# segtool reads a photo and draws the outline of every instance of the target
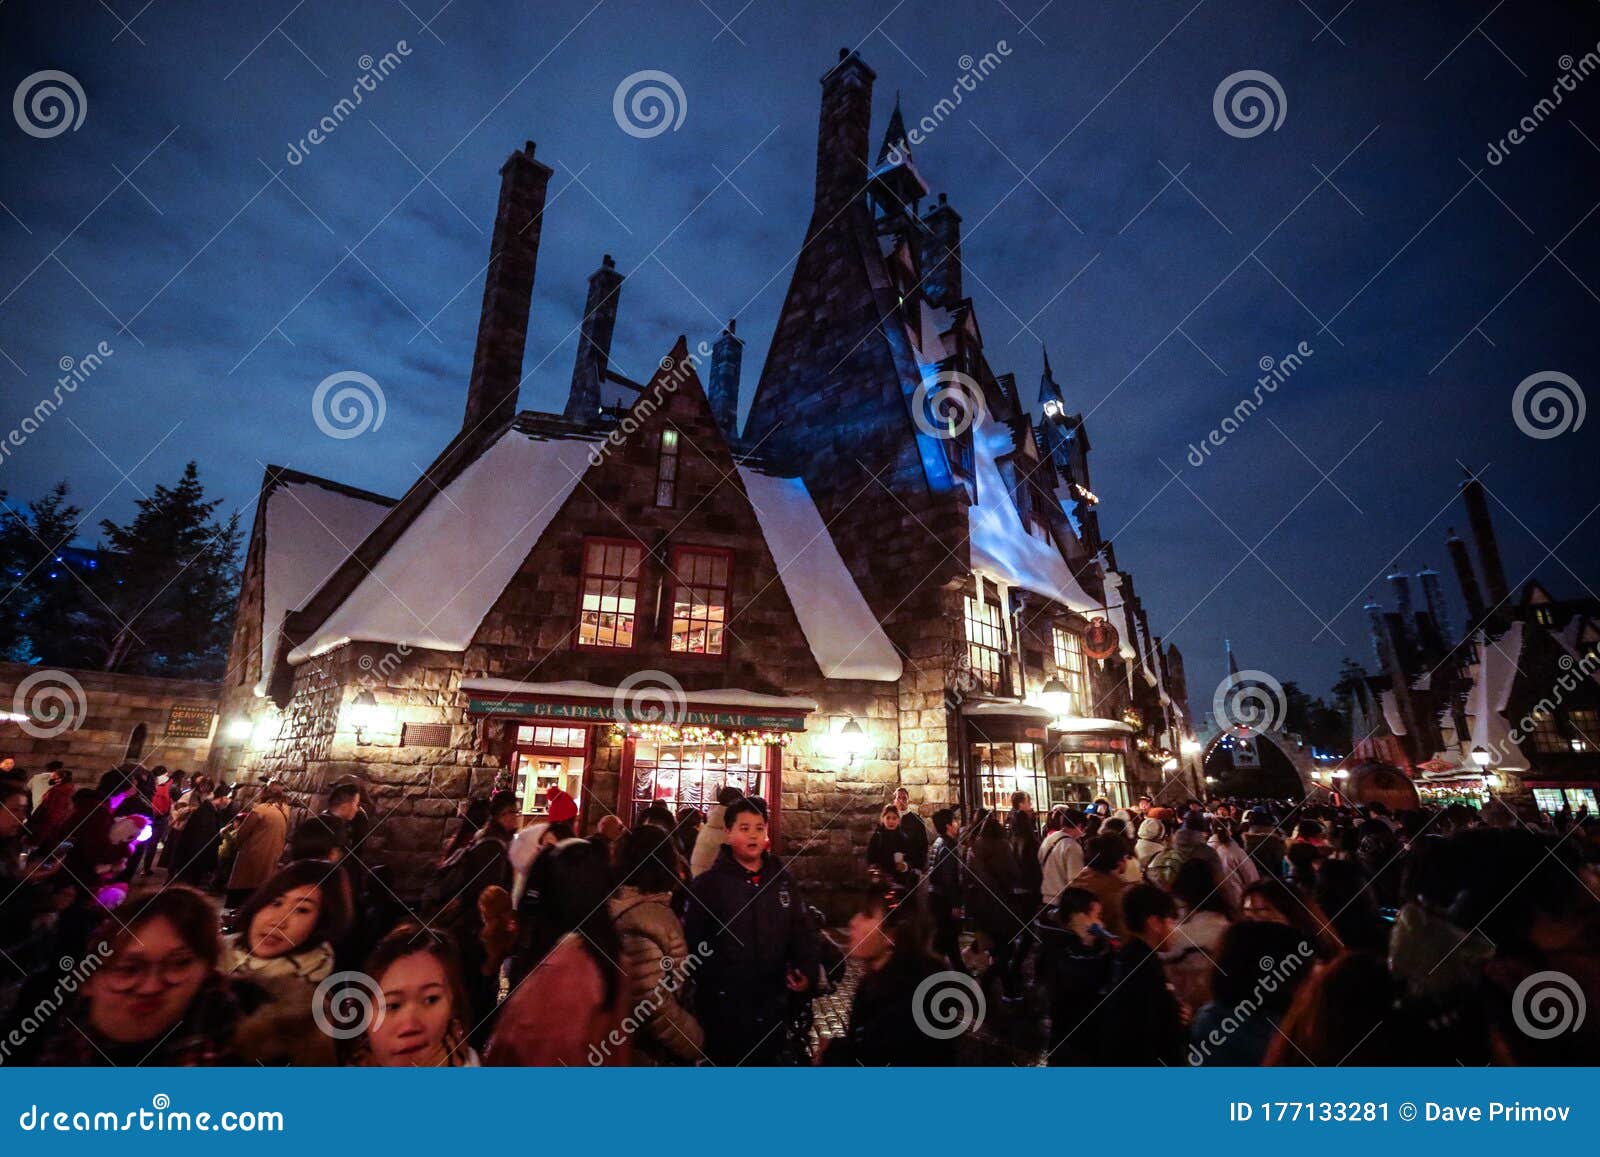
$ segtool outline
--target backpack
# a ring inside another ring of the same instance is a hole
[[[509,843],[502,834],[485,829],[449,856],[426,885],[422,895],[420,909],[431,920],[444,923],[454,923],[461,915],[462,895],[472,883],[468,875],[471,855],[483,842],[495,842],[501,845],[503,855],[508,851]]]

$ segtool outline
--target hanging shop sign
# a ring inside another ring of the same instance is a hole
[[[522,701],[471,698],[468,707],[469,713],[557,720],[584,723],[618,723],[620,712],[631,723],[662,723],[660,704],[641,703],[636,711],[631,704]],[[724,731],[756,732],[765,731],[799,731],[805,728],[804,716],[729,710],[704,710],[691,707],[672,713],[671,724],[681,728],[709,728]]]
[[[1097,618],[1090,621],[1085,630],[1082,639],[1085,652],[1089,657],[1098,660],[1108,659],[1117,649],[1119,637],[1115,627],[1103,618]]]

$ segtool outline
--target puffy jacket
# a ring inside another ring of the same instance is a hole
[[[928,884],[930,892],[948,901],[953,906],[959,907],[963,904],[967,873],[957,841],[941,835],[933,842],[928,875]]]
[[[703,1030],[682,999],[699,963],[687,964],[689,953],[680,922],[670,907],[671,893],[647,893],[625,885],[607,903],[623,948],[619,962],[624,978],[627,1004],[634,1018],[645,1020],[636,1038],[635,1064],[644,1061],[693,1064],[702,1059]]]
[[[724,820],[725,806],[715,805],[710,808],[707,820],[697,833],[694,847],[690,859],[690,878],[696,877],[709,869],[715,861],[726,840],[726,828]]]
[[[781,1027],[789,1008],[788,973],[792,968],[808,978],[813,989],[818,984],[820,962],[816,937],[797,885],[776,857],[764,852],[761,866],[753,872],[743,867],[725,845],[709,868],[689,885],[685,930],[690,948],[705,960],[696,978],[695,1013],[705,1031],[705,1052],[714,1064],[771,1063],[786,1041]]]
[[[1039,857],[1042,867],[1042,898],[1045,904],[1058,904],[1062,892],[1082,869],[1084,864],[1083,849],[1078,840],[1059,830],[1046,836],[1039,849]]]

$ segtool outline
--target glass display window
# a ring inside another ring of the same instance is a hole
[[[732,786],[746,795],[760,797],[771,807],[774,802],[770,766],[772,748],[761,744],[663,743],[641,739],[632,741],[631,786],[627,796],[627,821],[634,824],[645,807],[659,801],[677,813],[681,807],[694,807],[705,813],[715,802],[723,787]]]

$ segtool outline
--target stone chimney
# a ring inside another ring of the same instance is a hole
[[[1454,640],[1450,627],[1447,609],[1438,572],[1425,565],[1418,575],[1424,594],[1425,601],[1436,632],[1447,649],[1453,644]]]
[[[1478,628],[1484,616],[1485,605],[1465,543],[1456,534],[1452,527],[1448,532],[1446,546],[1460,585],[1467,612],[1467,622],[1464,633],[1469,635]]]
[[[735,336],[736,319],[730,319],[713,347],[709,374],[708,397],[713,414],[725,437],[731,441],[737,438],[738,410],[743,341]]]
[[[590,277],[569,395],[563,416],[576,421],[591,421],[597,416],[600,408],[601,388],[606,376],[617,313],[620,288],[625,276],[616,271],[613,256],[605,253],[600,267]]]
[[[826,224],[843,206],[865,194],[869,174],[868,159],[872,86],[876,74],[852,49],[840,48],[838,62],[821,80],[823,89],[818,132],[814,217]]]
[[[1415,624],[1409,575],[1402,571],[1397,560],[1387,578],[1395,597],[1395,604],[1399,613],[1402,631],[1411,641],[1415,642]]]
[[[480,320],[463,425],[463,431],[497,427],[516,413],[547,185],[553,170],[534,159],[535,144],[529,140],[522,151],[513,153],[501,168],[502,184],[493,232]]]
[[[946,193],[939,193],[937,204],[922,218],[926,229],[923,235],[920,257],[924,278],[923,291],[928,301],[937,308],[950,308],[963,297],[961,259],[960,255],[961,217],[948,203]]]
[[[1492,607],[1503,608],[1508,598],[1509,592],[1487,503],[1486,495],[1481,483],[1470,475],[1462,484],[1461,493],[1467,512],[1487,595]]]

